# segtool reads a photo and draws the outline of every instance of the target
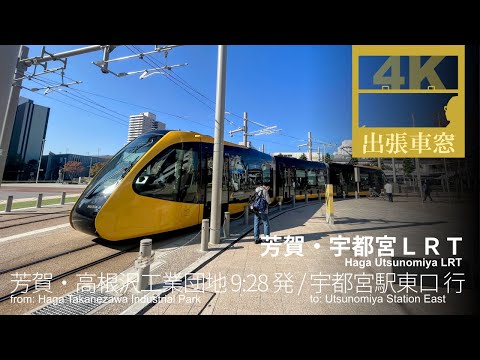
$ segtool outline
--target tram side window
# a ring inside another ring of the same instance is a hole
[[[305,170],[295,170],[295,178],[296,176],[295,184],[296,182],[295,186],[297,189],[301,189],[305,187],[306,186],[305,175]]]
[[[325,186],[325,176],[323,172],[324,171],[320,171],[318,175],[317,176],[317,181],[319,186]]]
[[[271,171],[270,164],[268,163],[264,163],[263,165],[262,163],[262,168],[263,182],[269,184],[271,184]]]
[[[306,173],[308,173],[308,185],[311,186],[317,186],[317,175],[315,171],[311,170],[310,170]]]
[[[155,198],[173,201],[189,203],[193,203],[197,202],[198,170],[198,153],[194,147],[186,145],[184,149],[179,148],[178,146],[169,148],[153,159],[134,181],[134,190],[141,195]]]
[[[248,182],[247,173],[247,167],[244,162],[241,155],[233,153],[235,154],[230,154],[229,160],[230,162],[229,170],[230,168],[230,191],[233,192],[245,191]]]

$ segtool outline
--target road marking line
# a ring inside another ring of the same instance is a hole
[[[62,228],[69,227],[71,223],[68,223],[55,226],[40,229],[32,231],[6,237],[2,238],[0,238],[0,243],[20,238],[38,234]]]

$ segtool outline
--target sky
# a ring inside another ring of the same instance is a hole
[[[118,78],[111,74],[104,74],[91,62],[101,60],[103,54],[99,51],[68,58],[64,82],[81,81],[82,83],[61,91],[52,91],[44,95],[45,90],[33,91],[22,89],[21,96],[31,99],[37,104],[51,108],[44,152],[101,155],[113,155],[126,144],[129,115],[149,111],[155,113],[158,120],[167,124],[167,129],[193,131],[213,136],[218,47],[213,45],[176,47],[168,54],[167,65],[189,64],[173,70],[180,78],[158,74],[139,80],[139,74]],[[298,145],[306,142],[308,130],[316,140],[340,145],[343,139],[351,139],[351,46],[316,46],[231,45],[227,51],[226,107],[225,140],[237,143],[243,140],[240,132],[231,137],[228,132],[242,125],[243,112],[247,112],[250,120],[269,126],[277,126],[281,131],[276,134],[249,137],[253,146],[259,148],[264,144],[266,153],[299,151]],[[111,63],[110,70],[117,72],[138,71],[163,65],[165,58],[161,52],[143,60],[137,58]],[[29,88],[39,88],[62,81],[58,74],[48,74],[37,78],[36,82],[25,80],[23,86]],[[151,51],[155,45],[118,46],[110,55],[111,59],[134,54],[130,50]],[[86,45],[46,45],[46,50],[51,53],[75,49]],[[40,55],[42,46],[29,44],[29,57]],[[249,122],[249,131],[261,130],[259,126]],[[50,62],[48,68],[60,67],[60,62]],[[332,153],[337,147],[329,147],[326,151]],[[27,70],[33,73],[33,66]]]

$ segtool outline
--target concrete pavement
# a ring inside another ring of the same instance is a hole
[[[307,314],[311,315],[336,314],[471,314],[474,306],[471,290],[467,288],[465,280],[461,295],[455,293],[458,289],[444,287],[443,269],[438,270],[438,285],[436,291],[425,282],[420,290],[420,273],[416,276],[405,276],[406,272],[415,272],[413,268],[393,268],[389,266],[346,266],[346,259],[357,259],[370,260],[373,265],[378,257],[379,244],[373,243],[373,253],[365,257],[355,257],[352,249],[343,251],[341,256],[335,256],[337,251],[330,248],[332,237],[341,236],[352,238],[356,235],[379,237],[387,236],[396,237],[398,241],[393,246],[396,257],[403,257],[403,238],[408,237],[408,251],[416,251],[414,258],[438,259],[452,257],[451,243],[446,241],[446,236],[464,236],[464,243],[458,245],[458,256],[468,263],[471,273],[473,261],[469,248],[473,240],[469,231],[472,227],[463,202],[420,203],[418,198],[397,198],[393,203],[377,199],[351,199],[335,201],[335,225],[328,225],[325,221],[324,206],[312,201],[309,205],[281,215],[271,221],[272,234],[283,238],[276,246],[266,244],[254,245],[251,233],[198,270],[184,286],[175,287],[172,292],[147,311],[146,315],[191,314]],[[425,237],[437,237],[442,244],[438,247],[440,257],[424,256]],[[287,235],[304,237],[301,256],[296,252],[287,256],[288,251],[298,250],[293,243],[289,246],[283,242]],[[396,282],[383,281],[392,276],[387,274],[394,274],[398,277]],[[278,246],[278,256],[272,256],[277,251],[273,248]],[[433,274],[425,269],[424,274]],[[386,255],[385,260],[394,259]],[[433,303],[438,300],[447,303]],[[412,277],[417,281],[412,285]]]

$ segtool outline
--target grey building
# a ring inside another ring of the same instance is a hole
[[[57,154],[50,152],[49,154],[42,157],[42,169],[45,169],[44,176],[40,175],[40,179],[46,181],[56,181],[59,176],[59,170],[63,168],[67,162],[81,162],[83,170],[74,174],[66,172],[64,175],[64,180],[68,181],[78,177],[89,177],[90,167],[98,163],[102,162],[106,163],[110,160],[112,156],[93,156],[74,154]]]
[[[6,162],[3,180],[35,180],[39,160],[43,149],[43,145],[47,130],[50,108],[34,104],[32,100],[21,97],[18,104]]]

